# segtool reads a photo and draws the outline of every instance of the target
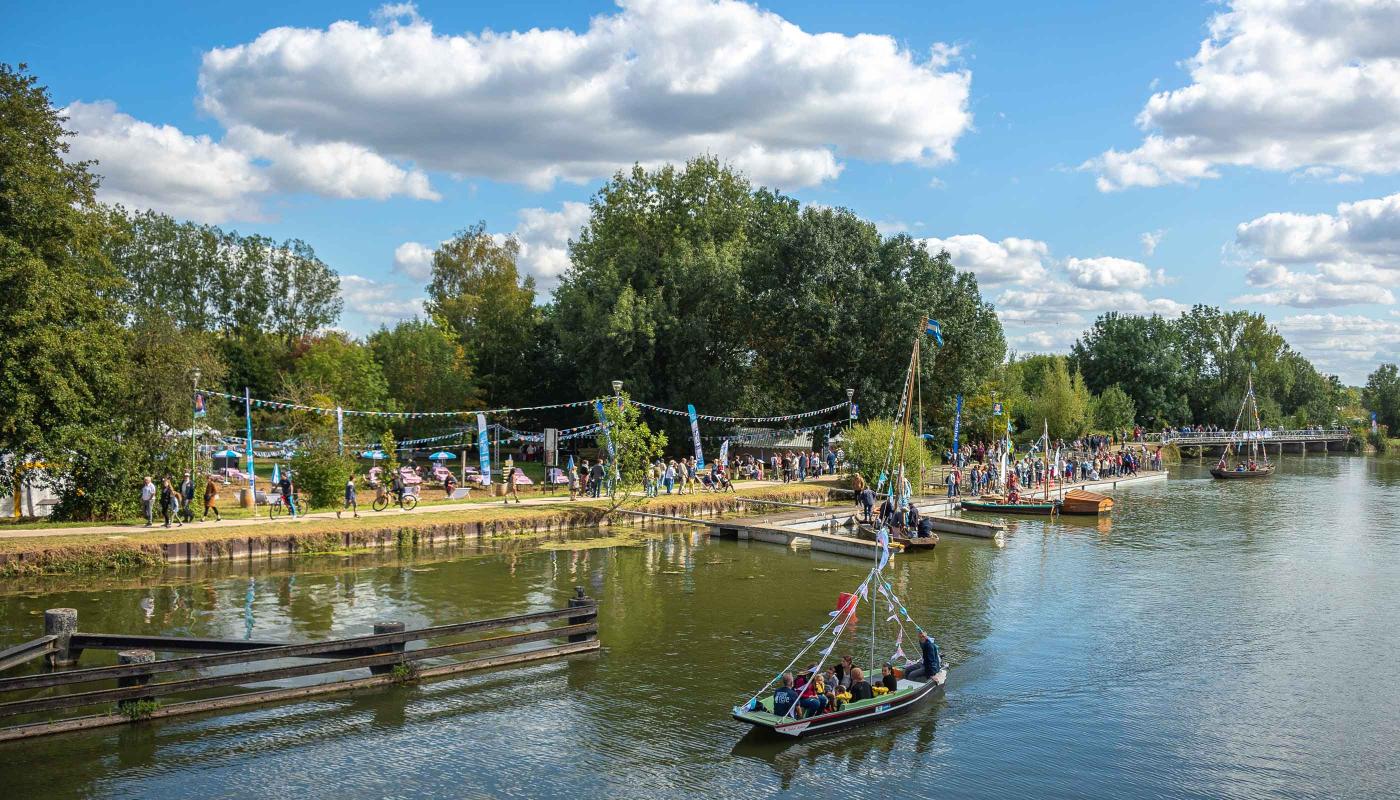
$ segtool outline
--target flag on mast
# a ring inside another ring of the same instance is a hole
[[[937,345],[941,347],[944,343],[941,333],[941,327],[939,322],[930,318],[925,322],[925,332],[933,337]]]

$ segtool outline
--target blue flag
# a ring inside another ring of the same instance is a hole
[[[491,468],[489,434],[485,414],[477,413],[478,433],[479,467],[483,484],[487,486],[491,486]]]
[[[956,400],[956,410],[953,431],[953,444],[952,451],[954,455],[958,455],[959,449],[960,419],[963,407],[963,394],[958,394]]]
[[[696,463],[696,470],[704,468],[704,459],[699,430],[697,413],[693,404],[688,404],[687,408],[694,445],[694,452],[697,464]]]
[[[943,339],[941,333],[941,327],[937,320],[928,319],[925,328],[926,333],[933,336],[935,341],[938,346],[943,346]]]

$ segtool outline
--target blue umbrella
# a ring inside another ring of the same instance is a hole
[[[211,456],[215,458],[240,458],[243,454],[230,449],[226,449],[221,451],[215,452]]]
[[[374,460],[381,460],[386,458],[386,454],[381,451],[365,451],[361,453],[361,457]]]
[[[455,457],[455,454],[444,451],[440,451],[427,456],[431,460],[449,460]]]

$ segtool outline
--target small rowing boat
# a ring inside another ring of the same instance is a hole
[[[1217,479],[1240,479],[1263,478],[1271,477],[1274,471],[1274,466],[1272,464],[1259,468],[1253,469],[1235,470],[1223,469],[1219,467],[1213,468],[1211,471],[1212,476]]]
[[[1060,503],[1059,513],[1063,514],[1084,515],[1098,515],[1111,513],[1114,504],[1112,499],[1104,495],[1081,489],[1072,489],[1065,493]]]
[[[928,550],[934,549],[939,541],[939,536],[935,533],[928,537],[911,537],[901,534],[891,534],[891,541],[902,544],[905,551]],[[869,541],[878,541],[878,536],[876,529],[871,526],[863,524],[857,524],[858,538]]]
[[[965,499],[960,501],[959,505],[962,510],[989,513],[1028,515],[1048,515],[1056,513],[1059,503],[1053,500],[1038,502],[1021,502],[1013,503],[1007,502],[999,496],[985,495],[978,499]]]
[[[799,719],[788,716],[778,716],[773,711],[773,695],[765,697],[755,703],[753,709],[735,708],[733,715],[735,720],[779,734],[796,737],[825,733],[887,718],[909,710],[946,685],[948,671],[945,666],[932,680],[922,681],[900,678],[896,691],[866,700],[849,702],[839,710]]]

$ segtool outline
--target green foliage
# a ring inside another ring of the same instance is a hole
[[[1099,430],[1107,432],[1123,431],[1133,427],[1135,419],[1135,407],[1132,399],[1115,383],[1094,399],[1092,404],[1094,424]]]
[[[401,662],[393,666],[390,675],[396,682],[405,683],[416,681],[420,675],[420,671],[417,662]]]
[[[893,437],[894,450],[891,459],[898,459],[900,439],[896,433],[893,421],[888,419],[873,419],[852,426],[843,436],[843,446],[852,471],[860,474],[871,487],[876,486],[882,470],[892,477],[898,465],[887,462],[887,456],[891,456],[890,445]],[[912,485],[915,481],[913,476],[927,473],[934,465],[933,455],[923,441],[917,438],[916,432],[911,429],[904,441],[904,466]]]
[[[478,403],[469,360],[465,349],[459,340],[446,330],[429,321],[415,320],[399,322],[394,328],[383,327],[369,337],[368,344],[380,368],[392,399],[398,408],[408,411],[439,411],[469,408]],[[406,438],[414,438],[415,429],[408,429]]]
[[[362,409],[397,410],[391,399],[387,381],[370,347],[339,332],[331,332],[302,340],[297,348],[291,371],[284,376],[283,395],[308,405]],[[345,417],[346,436],[357,438],[377,433],[384,428],[381,418],[359,416]],[[328,424],[334,421],[329,415],[318,415],[317,419]]]
[[[323,436],[304,440],[289,462],[297,487],[304,493],[312,507],[338,506],[343,497],[345,483],[355,473],[356,461],[353,455],[340,453],[333,438]]]
[[[384,475],[390,476],[398,472],[401,466],[397,455],[397,443],[392,430],[385,430],[381,435],[379,441],[379,450],[385,454],[386,458],[375,463],[383,468]]]
[[[1041,378],[1039,390],[1030,398],[1027,430],[1033,433],[1047,428],[1051,437],[1070,440],[1079,437],[1088,431],[1091,419],[1091,396],[1079,371],[1069,374],[1067,358],[1053,355]]]
[[[1387,363],[1381,365],[1368,376],[1367,382],[1362,392],[1362,404],[1368,409],[1376,414],[1377,421],[1392,430],[1400,430],[1400,367],[1392,363]]]
[[[1101,393],[1116,384],[1129,396],[1140,419],[1149,424],[1159,426],[1187,421],[1189,411],[1185,394],[1187,377],[1182,368],[1178,334],[1172,323],[1155,314],[1147,317],[1111,312],[1100,317],[1073,347],[1072,358],[1076,367],[1081,371],[1090,390]]]
[[[535,303],[534,277],[521,275],[517,265],[520,246],[512,237],[498,242],[483,222],[460,231],[434,253],[431,280],[427,288],[428,299],[424,307],[438,325],[454,333],[469,358],[486,402],[500,406],[519,394],[535,377],[528,368],[540,318]]]
[[[150,718],[162,705],[158,699],[150,698],[148,699],[124,700],[116,704],[114,712],[125,716],[133,722]]]
[[[616,458],[609,466],[617,477],[610,494],[615,502],[628,496],[630,492],[642,486],[644,477],[651,463],[661,456],[667,443],[666,434],[652,430],[641,419],[639,406],[628,402],[628,396],[624,391],[621,403],[611,399],[604,402],[604,420],[608,428],[606,436],[601,430],[596,438],[600,454],[608,453],[609,435]]]
[[[1388,430],[1384,428],[1374,431],[1367,430],[1366,435],[1366,440],[1374,449],[1379,454],[1385,454],[1389,446]]]

